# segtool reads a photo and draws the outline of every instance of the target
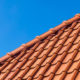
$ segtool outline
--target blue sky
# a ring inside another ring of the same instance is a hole
[[[76,14],[80,12],[80,0],[75,0],[77,1],[73,0],[0,0],[0,57],[4,56],[7,52],[9,52],[15,49],[21,45],[33,39],[37,36],[49,30],[49,29],[54,27],[58,25],[63,22],[63,21],[68,19],[72,17]]]

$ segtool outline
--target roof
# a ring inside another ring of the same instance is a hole
[[[51,29],[47,32],[39,36],[38,36],[33,40],[25,44],[24,44],[18,48],[11,52],[6,54],[4,57],[0,58],[0,80],[80,80],[80,14],[77,14],[77,15],[70,19],[66,21],[65,21],[61,24],[56,27]]]

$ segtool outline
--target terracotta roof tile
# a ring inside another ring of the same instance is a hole
[[[70,19],[67,21],[65,21],[60,25],[54,28],[49,30],[49,31],[40,36],[38,36],[33,40],[23,45],[17,49],[9,53],[5,56],[1,58],[0,59],[0,80],[80,80],[80,19],[80,14],[77,15],[71,19]]]
[[[75,80],[79,80],[80,78],[80,73],[79,71],[75,79]]]

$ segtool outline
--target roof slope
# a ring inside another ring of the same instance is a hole
[[[47,32],[40,36],[39,36],[33,40],[25,44],[13,51],[4,56],[5,57],[0,58],[0,80],[75,80],[80,80],[80,14],[77,14],[76,16],[72,18],[67,21],[65,21],[60,25],[52,29],[51,29]]]

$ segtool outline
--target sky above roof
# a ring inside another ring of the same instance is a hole
[[[15,49],[21,45],[33,39],[37,36],[44,33],[45,32],[49,30],[49,29],[54,27],[58,25],[64,21],[68,19],[73,17],[75,14],[80,13],[80,1],[78,0],[75,1],[71,0],[66,0],[68,1],[62,0],[0,0],[0,57],[4,56],[7,53]]]

